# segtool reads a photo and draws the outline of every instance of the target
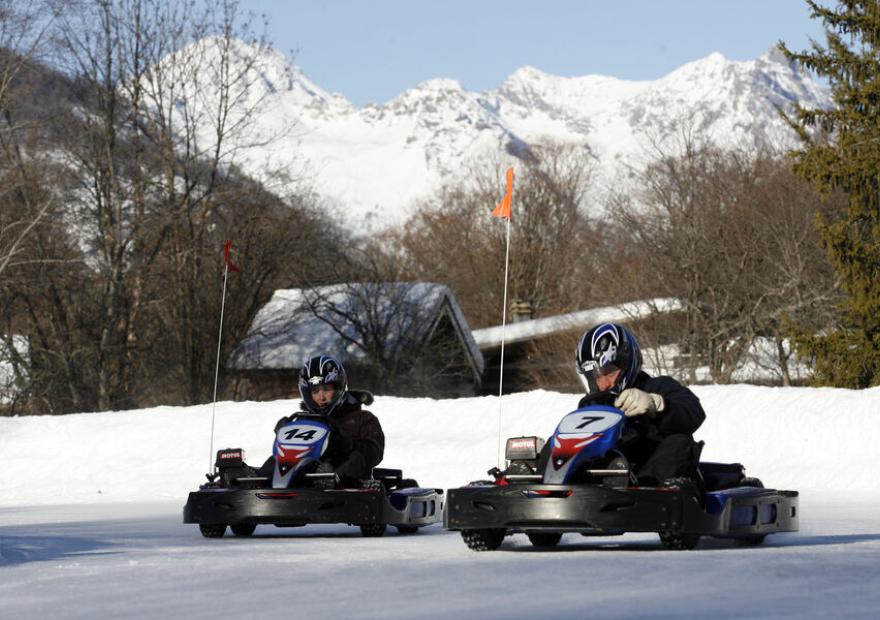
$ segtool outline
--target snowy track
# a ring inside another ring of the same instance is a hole
[[[880,603],[880,523],[875,514],[876,502],[842,503],[803,497],[800,533],[770,536],[763,547],[743,548],[726,541],[705,540],[692,552],[664,551],[652,534],[593,539],[567,534],[556,551],[536,551],[523,536],[508,537],[500,551],[480,554],[468,550],[457,535],[433,526],[412,537],[391,533],[379,539],[362,538],[355,527],[323,526],[289,529],[260,526],[252,539],[203,540],[196,527],[181,524],[179,504],[120,504],[0,509],[0,596],[4,618],[54,617],[199,618],[233,617],[414,618],[484,617],[489,618],[561,618],[850,617],[873,618]]]
[[[414,619],[527,618],[876,618],[880,603],[880,490],[877,483],[876,447],[880,444],[880,387],[864,391],[743,386],[700,386],[695,389],[709,415],[696,437],[706,442],[703,460],[743,463],[769,487],[800,491],[800,533],[769,536],[765,547],[745,548],[708,538],[692,552],[664,551],[653,534],[597,539],[567,534],[556,551],[536,551],[523,535],[507,539],[499,552],[475,553],[466,548],[458,535],[433,526],[414,536],[361,537],[358,529],[336,526],[283,529],[260,525],[253,539],[204,540],[194,525],[181,524],[186,493],[198,486],[208,465],[210,406],[23,418],[0,418],[0,450],[4,468],[0,491],[0,619],[184,618]],[[498,445],[498,399],[491,397],[446,400],[379,397],[373,409],[383,423],[387,447],[383,465],[400,468],[426,486],[455,487],[481,476],[495,461]],[[269,453],[275,420],[296,408],[295,400],[264,403],[218,403],[215,447],[244,447],[253,462],[260,463]],[[578,396],[537,391],[504,397],[503,437],[537,433],[547,437]]]

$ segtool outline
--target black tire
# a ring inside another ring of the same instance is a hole
[[[387,524],[363,524],[359,526],[363,536],[366,537],[379,537],[383,536],[387,528]]]
[[[700,540],[701,536],[697,534],[674,533],[674,532],[665,531],[658,533],[662,544],[664,548],[672,550],[691,550],[695,548]],[[664,480],[662,484],[663,487],[679,487],[684,495],[683,501],[695,501],[702,506],[704,501],[695,481],[688,477],[677,477]]]
[[[227,527],[225,524],[199,524],[199,528],[202,535],[207,538],[219,538],[224,535]]]
[[[496,550],[502,543],[506,533],[505,529],[490,528],[485,529],[462,530],[461,535],[467,547],[475,551],[489,551]]]
[[[414,488],[418,487],[418,482],[413,479],[401,479],[396,485],[396,489]]]
[[[232,531],[234,535],[242,537],[247,537],[251,536],[254,532],[256,528],[256,524],[243,524],[230,525]]]
[[[664,548],[672,550],[691,550],[695,548],[700,540],[701,536],[697,534],[690,534],[667,532],[659,532],[661,542]]]
[[[562,537],[562,533],[544,532],[526,533],[533,546],[543,548],[549,548],[557,546]]]
[[[743,546],[758,546],[762,544],[766,538],[766,534],[760,534],[756,535],[746,536],[736,538],[734,539],[737,544]]]
[[[339,485],[339,478],[338,477],[326,478],[321,478],[313,479],[311,482],[312,487],[318,489],[325,490],[336,489]],[[325,474],[334,472],[333,466],[329,462],[323,461],[318,463],[313,472]]]
[[[408,526],[400,525],[395,527],[401,535],[409,535],[417,533],[419,528],[416,526]]]
[[[761,480],[757,478],[745,477],[740,481],[739,486],[757,488],[765,488]]]

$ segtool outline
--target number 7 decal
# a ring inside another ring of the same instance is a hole
[[[581,423],[575,429],[582,429],[592,423],[604,419],[603,417],[591,416],[584,416]]]

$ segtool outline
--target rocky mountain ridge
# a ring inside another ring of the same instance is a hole
[[[829,94],[813,78],[795,69],[775,47],[754,61],[731,61],[716,53],[685,65],[655,81],[628,81],[601,75],[561,78],[532,67],[519,68],[495,90],[479,93],[467,91],[454,79],[432,79],[411,88],[384,104],[356,108],[344,96],[321,89],[301,69],[270,48],[254,63],[251,98],[261,102],[251,113],[251,131],[274,138],[264,145],[251,148],[237,162],[253,175],[264,178],[270,165],[289,169],[293,177],[309,179],[331,209],[343,211],[349,219],[370,221],[376,228],[403,223],[419,201],[444,182],[462,180],[471,166],[491,166],[514,161],[526,146],[547,140],[583,146],[596,158],[594,197],[628,177],[644,163],[652,145],[674,149],[683,125],[721,146],[747,146],[763,140],[783,149],[795,145],[795,136],[778,115],[777,108],[788,109],[797,101],[806,106],[830,106]]]

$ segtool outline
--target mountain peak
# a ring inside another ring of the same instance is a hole
[[[788,67],[793,65],[781,50],[775,45],[773,45],[755,61],[758,63],[762,63],[768,65],[776,64]]]
[[[249,159],[254,162],[268,160],[310,173],[316,193],[360,218],[374,218],[375,228],[402,223],[416,202],[445,182],[466,183],[468,166],[498,159],[508,161],[523,149],[546,140],[587,147],[597,162],[594,183],[598,195],[608,188],[626,192],[622,182],[645,163],[647,138],[675,141],[677,123],[687,121],[720,147],[746,144],[765,134],[783,149],[795,138],[775,110],[796,101],[806,106],[828,105],[829,96],[808,74],[800,73],[774,48],[752,61],[732,61],[717,52],[680,67],[663,78],[651,81],[630,81],[602,75],[556,76],[527,65],[515,70],[497,89],[483,93],[467,92],[457,79],[440,78],[424,81],[384,104],[357,109],[339,95],[330,94],[309,80],[301,70],[275,51],[236,43],[234,57],[253,61],[247,70],[256,72],[255,91],[262,83],[266,100],[256,100],[251,110],[253,124],[267,136],[275,136],[282,125],[295,128]],[[249,172],[259,177],[262,171],[255,164]]]
[[[276,95],[280,93],[290,93],[294,102],[302,106],[319,106],[353,107],[342,95],[328,92],[309,79],[301,68],[291,62],[281,53],[274,48],[262,42],[249,42],[235,38],[228,40],[218,36],[211,36],[201,39],[179,53],[185,53],[190,50],[201,56],[200,63],[206,67],[219,67],[220,59],[224,54],[228,54],[232,75],[245,72],[250,76],[248,80],[257,95]]]
[[[415,90],[431,92],[464,92],[464,89],[458,80],[450,78],[433,78],[419,83],[415,88],[409,90]]]

